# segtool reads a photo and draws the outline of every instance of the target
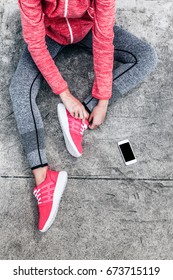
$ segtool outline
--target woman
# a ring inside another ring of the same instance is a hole
[[[58,209],[58,205],[65,187],[67,180],[67,174],[65,171],[57,172],[49,169],[44,146],[44,130],[41,116],[36,103],[36,98],[43,78],[46,80],[55,94],[59,95],[62,103],[58,105],[58,114],[68,151],[75,157],[81,156],[82,152],[82,139],[83,131],[88,127],[93,130],[103,123],[107,112],[108,105],[131,90],[153,71],[156,65],[156,54],[153,48],[147,43],[142,41],[115,24],[115,0],[28,0],[18,0],[21,16],[23,36],[27,46],[24,50],[13,78],[10,87],[10,93],[17,125],[26,154],[35,179],[36,185],[34,189],[34,193],[38,201],[39,211],[39,230],[44,232],[50,227],[54,220]],[[54,62],[55,58],[65,46],[71,44],[77,44],[88,50],[93,54],[94,72],[94,81],[91,96],[88,96],[82,103],[70,93],[67,82],[63,78]],[[114,60],[120,61],[121,65],[113,71],[113,64]]]

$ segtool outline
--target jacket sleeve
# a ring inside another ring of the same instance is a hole
[[[41,0],[18,0],[21,15],[22,29],[23,36],[25,41],[28,45],[28,49],[36,65],[45,79],[48,83],[55,94],[59,94],[65,90],[68,86],[66,82],[62,77],[56,65],[47,48],[45,37],[46,35],[44,21],[44,14],[42,10]]]
[[[113,43],[114,33],[113,27],[115,23],[115,0],[94,0],[94,23],[92,31],[93,43],[93,51],[94,73],[94,82],[92,90],[92,96],[98,99],[110,99],[112,92],[112,81],[113,77],[112,77],[114,58],[114,47]]]

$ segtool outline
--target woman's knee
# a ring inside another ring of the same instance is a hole
[[[143,69],[145,68],[147,74],[151,73],[156,68],[158,59],[156,51],[153,46],[146,42],[142,42],[142,45],[140,49],[139,47],[139,51],[137,59],[138,60],[138,64],[141,64],[141,66]]]

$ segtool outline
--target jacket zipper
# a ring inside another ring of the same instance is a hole
[[[71,27],[69,21],[67,17],[68,4],[68,0],[65,0],[65,3],[64,16],[66,20],[67,24],[70,34],[70,43],[72,44],[74,39],[73,36],[72,28]]]

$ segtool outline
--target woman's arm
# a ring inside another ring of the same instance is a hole
[[[43,76],[50,86],[52,90],[55,94],[59,94],[66,90],[68,86],[66,82],[62,77],[49,52],[46,45],[45,36],[44,15],[42,9],[41,0],[17,0],[20,8],[22,25],[23,36],[25,41],[28,45],[29,51],[35,63]]]
[[[114,57],[114,47],[113,42],[114,34],[113,27],[115,23],[115,0],[94,0],[94,8],[95,12],[94,19],[94,24],[92,32],[93,36],[93,49],[94,71],[95,76],[94,78],[94,82],[92,90],[92,95],[97,99],[99,99],[97,106],[93,110],[89,118],[90,126],[89,124],[90,129],[94,129],[103,123],[107,112],[108,102],[112,94],[112,81],[113,77],[112,76]]]
[[[113,43],[114,33],[113,27],[115,23],[115,0],[94,0],[94,8],[95,12],[94,17],[94,24],[92,32],[93,36],[93,49],[94,71],[95,77],[92,91],[92,95],[96,98],[105,100],[110,98],[112,94],[112,76],[114,57],[114,47]]]

